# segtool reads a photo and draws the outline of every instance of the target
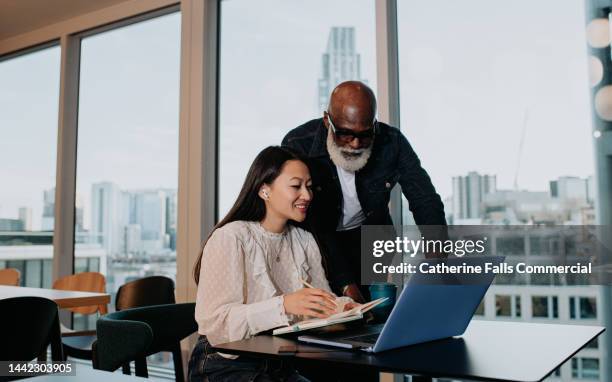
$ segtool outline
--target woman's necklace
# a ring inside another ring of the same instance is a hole
[[[289,228],[287,226],[281,235],[278,244],[274,249],[276,249],[274,256],[271,257],[275,259],[276,263],[279,263],[281,259],[280,258],[280,254],[285,240],[288,235]],[[268,239],[268,248],[270,248],[270,252],[273,253],[272,250],[272,244],[273,240],[269,238]],[[261,223],[259,223],[261,229],[265,231],[265,229]],[[270,266],[270,264],[267,265]]]
[[[280,255],[284,242],[284,240],[286,235],[284,232],[280,239],[278,245],[276,249],[275,261],[278,263],[280,262]]]

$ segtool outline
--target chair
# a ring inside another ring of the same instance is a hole
[[[150,276],[123,284],[117,291],[115,303],[115,310],[118,311],[131,308],[175,303],[174,284],[173,280],[167,277],[161,276]]]
[[[64,351],[64,355],[79,359],[92,360],[92,345],[96,338],[96,330],[74,331],[64,327],[62,329],[62,340]],[[95,272],[83,272],[58,279],[53,284],[53,289],[92,292],[100,292],[102,293],[106,291],[106,282],[105,278],[101,273]],[[106,305],[95,305],[92,306],[68,308],[71,312],[86,315],[98,313],[101,315],[108,313],[108,309]]]
[[[60,328],[57,304],[53,301],[42,297],[14,297],[0,300],[0,312],[2,312],[2,325],[0,325],[0,339],[0,360],[31,361],[46,353],[48,345],[51,344],[52,360],[61,362],[64,358],[62,352]],[[9,341],[9,337],[14,339]]]
[[[21,285],[20,284],[20,272],[18,269],[12,268],[8,268],[4,269],[0,269],[0,285],[17,286]]]
[[[197,330],[197,324],[194,317],[195,309],[195,303],[181,303],[150,306],[123,310],[111,313],[97,320],[97,331],[98,337],[93,346],[94,351],[93,364],[95,369],[114,371],[126,363],[134,360],[136,364],[135,375],[142,377],[148,377],[148,372],[146,364],[146,357],[169,348]],[[177,382],[179,378],[178,368],[176,374]]]
[[[119,288],[116,296],[115,305],[116,312],[132,308],[175,303],[174,284],[173,280],[167,277],[161,276],[151,276],[126,283]],[[182,362],[182,354],[179,340],[174,343],[168,344],[167,348],[161,349],[161,351],[167,351],[172,353],[175,372],[176,381],[184,381],[184,376]],[[122,368],[124,374],[130,374],[130,368],[129,363],[125,363]],[[136,368],[142,369],[143,366],[138,364],[142,361],[136,360]]]

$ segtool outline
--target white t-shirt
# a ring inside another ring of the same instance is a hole
[[[365,216],[362,210],[358,197],[355,184],[355,172],[347,171],[336,165],[336,166],[343,195],[343,200],[342,217],[337,228],[338,231],[342,231],[352,229],[358,227],[365,220]]]

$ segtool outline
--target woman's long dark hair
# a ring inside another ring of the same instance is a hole
[[[277,146],[269,146],[260,152],[255,159],[248,172],[240,192],[233,206],[224,218],[218,223],[215,226],[208,237],[203,243],[201,247],[198,259],[195,265],[193,274],[196,284],[199,284],[199,279],[203,250],[207,242],[214,231],[231,222],[242,220],[243,221],[260,221],[264,219],[266,211],[265,203],[258,195],[261,188],[264,184],[270,184],[279,176],[285,163],[290,160],[299,160],[305,163],[304,159],[295,151],[288,148]]]

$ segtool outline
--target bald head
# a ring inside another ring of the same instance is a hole
[[[338,85],[333,91],[331,95],[328,110],[333,119],[334,123],[341,124],[344,128],[360,130],[370,128],[376,114],[376,100],[373,91],[367,86],[361,82],[357,81],[347,81]]]

